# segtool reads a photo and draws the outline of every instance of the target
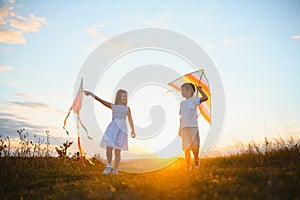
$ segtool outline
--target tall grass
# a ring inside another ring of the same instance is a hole
[[[223,160],[224,162],[228,162],[238,166],[253,166],[257,167],[262,166],[266,167],[269,166],[276,167],[280,167],[284,168],[290,166],[295,166],[299,165],[300,161],[300,140],[296,141],[291,137],[285,140],[281,138],[275,138],[271,139],[265,138],[264,143],[259,143],[251,142],[247,144],[239,143],[233,147],[235,152],[230,155],[218,159],[219,161]]]
[[[121,173],[116,176],[103,176],[101,172],[104,168],[99,154],[93,159],[94,165],[89,165],[85,168],[81,166],[81,162],[79,156],[67,157],[53,157],[45,145],[45,141],[41,141],[44,145],[39,146],[39,140],[33,141],[27,136],[20,138],[19,148],[14,149],[10,146],[8,137],[0,140],[0,151],[2,155],[0,159],[0,193],[1,199],[146,199],[246,199],[300,199],[300,141],[296,141],[292,137],[286,140],[281,138],[273,139],[266,138],[263,143],[251,142],[247,144],[238,144],[231,155],[212,158],[202,158],[200,170],[186,171],[185,160],[181,158],[170,166],[154,172],[137,174]],[[27,131],[22,131],[23,135]]]
[[[27,191],[44,190],[50,190],[53,186],[78,180],[83,180],[88,178],[87,172],[92,166],[87,166],[87,168],[82,168],[80,159],[61,158],[47,157],[0,157],[0,168],[1,174],[0,178],[1,182],[0,187],[0,194],[3,198],[8,195],[9,199],[18,199],[23,193],[27,193]]]
[[[69,156],[78,157],[77,152],[73,155],[67,153],[67,149],[74,143],[68,140],[60,146],[55,146],[50,144],[50,131],[46,129],[44,139],[36,134],[32,134],[25,129],[20,129],[16,131],[17,138],[14,136],[12,140],[9,136],[3,138],[0,133],[0,157],[4,156],[5,158],[10,156],[15,157],[54,157],[57,155],[60,157],[65,157]],[[18,141],[15,140],[18,139]]]

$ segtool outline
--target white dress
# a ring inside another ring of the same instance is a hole
[[[113,118],[109,125],[108,126],[103,136],[101,141],[100,146],[104,147],[108,147],[107,146],[122,150],[128,150],[128,145],[127,126],[126,119],[128,111],[128,107],[126,106],[120,105],[116,105],[112,104],[112,114]]]

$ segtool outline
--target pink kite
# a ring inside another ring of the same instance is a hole
[[[88,132],[86,128],[83,124],[79,116],[82,105],[82,100],[84,95],[83,84],[83,79],[81,79],[81,83],[75,99],[71,107],[70,108],[68,113],[64,121],[64,125],[63,128],[69,136],[69,132],[65,129],[67,119],[69,116],[72,109],[75,114],[76,114],[77,129],[78,139],[78,147],[80,155],[82,159],[82,165],[85,166],[86,166],[85,162],[84,161],[84,157],[90,164],[94,165],[94,163],[88,158],[81,145],[80,140],[79,125],[79,123],[84,130],[85,130],[87,136],[91,141],[92,139],[93,138],[89,137]]]

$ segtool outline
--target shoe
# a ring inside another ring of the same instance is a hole
[[[192,171],[192,166],[190,165],[186,167],[188,168],[187,169],[188,171]]]
[[[111,167],[110,166],[106,166],[106,167],[103,172],[103,174],[109,174],[111,170]]]
[[[114,169],[112,173],[114,175],[118,174],[118,169]]]
[[[195,160],[195,168],[198,169],[199,169],[200,165],[200,160],[198,159],[199,160]]]

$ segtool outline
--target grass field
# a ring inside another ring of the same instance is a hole
[[[171,165],[163,169],[154,172],[134,174],[121,172],[117,175],[102,175],[103,165],[97,160],[94,166],[89,165],[85,168],[80,165],[80,161],[75,159],[43,157],[0,157],[1,175],[0,194],[2,199],[300,199],[300,152],[299,143],[288,146],[282,146],[276,149],[272,148],[267,151],[260,152],[258,148],[256,152],[249,146],[248,150],[240,154],[224,157],[201,159],[201,167],[197,170],[187,171],[184,159],[179,159]],[[151,160],[139,160],[141,162],[153,164]]]

